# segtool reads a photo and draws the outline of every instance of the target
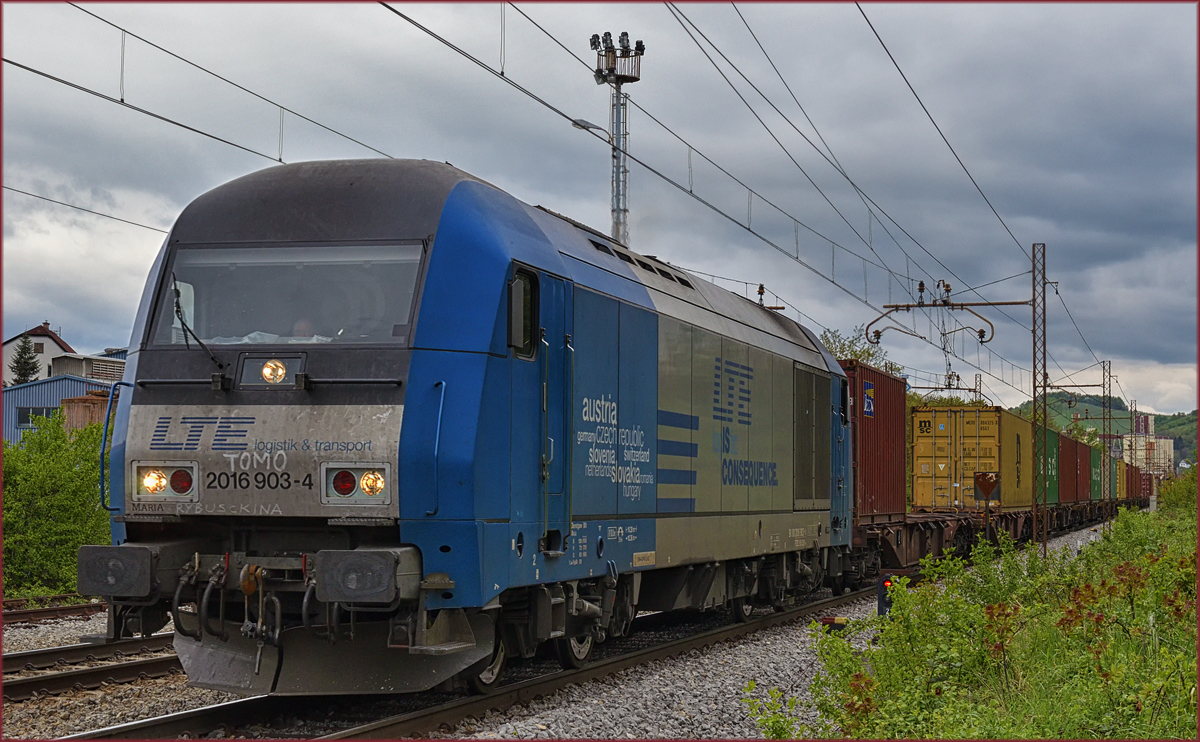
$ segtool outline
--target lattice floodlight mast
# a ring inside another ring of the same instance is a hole
[[[622,84],[640,81],[640,62],[645,50],[643,40],[637,40],[631,49],[628,32],[621,32],[618,42],[614,45],[611,33],[606,31],[602,37],[598,34],[593,34],[590,41],[591,47],[597,54],[597,62],[593,77],[598,85],[608,84],[612,86],[610,124],[612,151],[612,194],[611,199],[612,221],[612,238],[628,247],[629,242],[627,185],[628,173],[626,152],[628,132],[627,119],[627,95],[622,92]]]
[[[1033,243],[1032,248],[1033,271],[1032,276],[1033,300],[1032,304],[1033,334],[1033,371],[1034,479],[1033,536],[1041,540],[1044,557],[1047,550],[1047,528],[1048,438],[1047,429],[1048,421],[1047,386],[1049,382],[1046,366],[1047,348],[1045,303],[1046,299],[1045,243]]]

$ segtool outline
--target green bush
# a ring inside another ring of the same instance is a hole
[[[1192,467],[1179,477],[1165,482],[1160,486],[1158,496],[1158,505],[1159,509],[1169,512],[1179,511],[1184,512],[1188,511],[1195,512],[1197,505],[1197,472],[1196,467]]]
[[[101,429],[97,423],[81,430],[68,432],[64,429],[62,413],[58,411],[50,418],[34,418],[35,429],[27,431],[18,444],[3,443],[3,543],[4,595],[10,598],[75,592],[77,552],[81,545],[110,543],[109,515],[100,506],[98,487]]]
[[[1102,539],[1087,546],[1076,560],[1065,549],[1044,558],[1034,549],[1020,554],[1010,542],[975,547],[972,569],[953,557],[923,565],[929,580],[911,589],[903,578],[892,588],[891,617],[855,622],[837,635],[814,627],[822,667],[810,689],[819,722],[804,724],[799,707],[777,694],[751,705],[751,715],[769,737],[939,738],[1196,738],[1196,515],[1194,510],[1176,514],[1123,511]],[[864,650],[855,649],[850,639],[874,631],[877,639]]]

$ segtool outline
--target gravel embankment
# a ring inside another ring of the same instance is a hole
[[[762,736],[746,713],[742,690],[751,679],[758,683],[757,696],[774,686],[805,699],[817,665],[806,623],[771,628],[740,640],[691,652],[685,656],[631,669],[613,677],[566,689],[525,706],[467,721],[435,736],[469,738],[757,738]],[[232,700],[231,694],[187,687],[183,676],[175,676],[3,705],[3,738],[46,739]],[[90,618],[4,626],[3,647],[6,652],[73,644],[84,634],[104,632],[106,618],[103,614]],[[1101,535],[1098,527],[1050,539],[1049,548],[1076,547]],[[876,609],[873,597],[825,613],[853,618],[867,617]]]
[[[4,704],[0,737],[7,739],[49,739],[232,700],[236,696],[215,691],[186,687],[186,677],[178,675],[104,687]],[[4,625],[2,650],[6,653],[78,644],[84,634],[102,634],[106,631],[107,614],[99,614],[84,618],[68,618],[37,623]]]
[[[490,712],[481,720],[469,720],[438,736],[469,738],[759,738],[763,736],[746,712],[743,689],[751,679],[758,683],[754,695],[765,699],[768,687],[777,687],[804,703],[808,700],[807,690],[818,668],[813,643],[805,624],[795,624],[762,631],[740,641],[693,652],[687,656],[632,669],[607,679],[568,688],[524,706],[500,713]],[[1101,534],[1098,526],[1047,540],[1049,550],[1070,547],[1073,551]],[[877,600],[873,597],[825,614],[861,618],[874,614]],[[870,636],[860,635],[854,643],[865,645]]]
[[[816,671],[815,653],[806,622],[763,630],[737,641],[696,650],[686,655],[633,668],[608,678],[568,688],[524,706],[501,713],[491,712],[481,720],[468,720],[451,731],[434,736],[481,738],[758,738],[762,736],[747,713],[742,690],[752,679],[760,684],[754,695],[763,697],[770,685],[800,693],[809,686]],[[821,614],[863,618],[877,610],[874,596]]]

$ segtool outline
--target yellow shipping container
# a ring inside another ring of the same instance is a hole
[[[1030,422],[998,407],[954,406],[950,407],[917,407],[912,412],[913,507],[924,510],[982,510],[987,502],[975,499],[974,476],[977,471],[1000,473],[999,486],[991,495],[990,508],[1002,510],[1019,510],[1031,508],[1033,499],[1033,428]]]
[[[1127,499],[1128,495],[1127,465],[1123,460],[1117,460],[1117,476],[1116,480],[1117,498],[1119,500]]]

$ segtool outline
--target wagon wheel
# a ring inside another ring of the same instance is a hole
[[[746,595],[741,597],[737,597],[732,600],[732,612],[736,620],[741,623],[749,622],[753,614],[754,607],[750,600]]]
[[[955,556],[965,559],[969,556],[973,540],[970,527],[962,524],[956,531],[953,539]]]
[[[1019,541],[1023,543],[1032,540],[1033,534],[1033,523],[1031,518],[1026,518],[1023,524]]]
[[[495,645],[488,665],[477,674],[469,676],[468,683],[473,692],[480,694],[487,694],[495,690],[498,686],[506,665],[507,651],[497,624],[495,635]]]
[[[588,634],[580,637],[564,637],[554,640],[555,650],[561,667],[566,670],[578,669],[589,663],[595,644],[593,636]]]

